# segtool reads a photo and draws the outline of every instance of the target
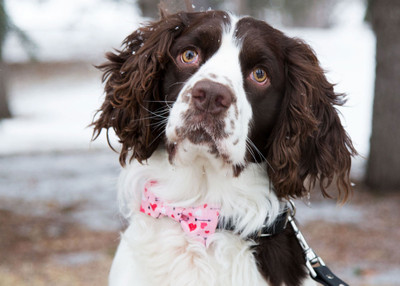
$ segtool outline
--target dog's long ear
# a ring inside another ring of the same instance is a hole
[[[277,192],[280,197],[298,197],[303,195],[319,181],[321,190],[324,196],[330,197],[326,189],[335,180],[341,199],[346,200],[351,189],[349,175],[351,164],[351,156],[356,154],[351,141],[342,125],[335,106],[344,105],[344,95],[334,93],[333,85],[328,82],[312,49],[299,39],[285,38],[285,62],[286,89],[278,125],[274,131],[267,160],[272,165],[268,172]]]
[[[130,159],[134,158],[141,162],[151,156],[162,138],[159,127],[162,116],[154,114],[162,108],[160,104],[160,83],[167,63],[171,60],[170,49],[172,42],[182,31],[182,13],[169,16],[164,15],[162,19],[157,22],[153,22],[138,29],[125,39],[122,50],[106,54],[108,61],[97,68],[103,71],[103,82],[105,82],[105,100],[101,107],[98,111],[92,124],[94,127],[93,140],[97,138],[103,129],[113,128],[122,146],[120,154],[120,163],[124,165],[130,152]]]

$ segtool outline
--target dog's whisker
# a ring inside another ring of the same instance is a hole
[[[148,120],[158,119],[161,118],[161,120],[166,120],[169,118],[165,116],[157,116],[151,115],[151,116],[139,118],[131,121],[134,122],[138,122]]]
[[[251,150],[254,150],[267,164],[271,169],[274,173],[275,172],[273,167],[272,166],[262,153],[257,147],[251,139],[247,137],[246,141],[249,145],[249,152],[251,152],[252,155],[255,160],[257,161],[254,155],[255,155],[254,152],[250,151]],[[245,145],[248,146],[247,144]]]
[[[143,102],[156,103],[172,103],[175,101],[171,101],[163,100],[165,101],[162,100],[158,101],[146,100]]]
[[[153,113],[158,115],[162,115],[160,116],[164,115],[169,114],[170,110],[168,109],[159,109],[153,112]]]
[[[156,142],[158,138],[164,134],[166,133],[163,131],[161,132],[153,139],[149,145],[150,146],[155,142]]]
[[[153,116],[160,118],[165,119],[168,117],[162,116],[163,112],[159,112],[159,113],[154,112],[143,106],[141,107],[150,113],[150,114],[155,115]]]
[[[176,82],[172,83],[169,87],[170,88],[175,86],[176,85],[182,85],[186,83],[184,82]]]
[[[168,94],[165,94],[164,99],[165,102],[169,109],[172,109],[172,107],[169,103],[173,104],[175,101],[168,101],[167,98]]]
[[[247,141],[246,143],[246,148],[247,150],[250,154],[258,166],[260,166],[262,165],[258,162],[257,161],[255,154],[252,148],[251,147],[248,143]]]
[[[252,141],[251,139],[247,137],[247,140],[246,140],[249,144],[255,151],[263,160],[266,160],[265,156],[262,153]]]
[[[164,128],[166,125],[168,121],[168,119],[166,119],[156,122],[150,124],[151,127],[152,125],[155,129],[156,130],[162,128]]]
[[[171,109],[165,106],[162,106],[160,107],[159,108],[152,111],[153,113],[162,114],[168,113],[170,110]],[[144,107],[147,111],[148,109]]]

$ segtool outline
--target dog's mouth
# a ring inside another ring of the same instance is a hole
[[[181,142],[186,141],[190,142],[193,147],[205,146],[209,147],[210,151],[216,152],[217,147],[216,147],[220,139],[218,135],[214,133],[213,128],[208,128],[204,127],[202,123],[191,125],[186,123],[184,127],[177,128],[176,133],[178,140],[172,143],[175,145],[179,145]]]
[[[207,110],[202,110],[179,103],[175,107],[178,112],[180,108],[188,108],[182,112],[172,116],[170,121],[167,125],[167,130],[166,134],[167,144],[166,144],[169,155],[170,162],[175,163],[190,164],[193,160],[202,159],[225,165],[239,165],[244,163],[244,155],[238,144],[240,140],[240,134],[235,134],[236,130],[234,120],[231,115],[230,109],[216,114]]]
[[[226,152],[222,146],[223,136],[221,136],[221,132],[218,131],[221,126],[217,126],[218,124],[216,120],[213,124],[209,124],[204,121],[191,124],[186,121],[184,126],[175,129],[176,137],[173,141],[167,143],[170,161],[173,161],[178,151],[182,151],[184,153],[194,154],[195,153],[200,156],[207,157],[211,155],[216,158],[221,158],[226,163],[231,163]]]
[[[207,133],[205,129],[201,128],[199,129],[191,130],[187,132],[186,137],[190,142],[197,145],[200,144],[206,144],[215,143],[215,141],[212,136],[208,133]]]
[[[201,144],[205,145],[214,144],[223,139],[229,137],[225,130],[225,123],[222,116],[214,116],[208,113],[189,109],[183,116],[183,125],[175,129],[177,138],[182,140],[187,139],[192,143],[196,145]]]
[[[220,167],[229,165],[233,172],[233,175],[237,177],[243,170],[246,164],[242,163],[235,163],[232,158],[230,152],[226,146],[226,142],[224,142],[224,138],[216,138],[209,133],[209,131],[204,128],[197,128],[195,129],[187,129],[181,133],[179,132],[182,136],[179,140],[167,143],[167,150],[170,163],[175,165],[176,161],[177,160],[185,165],[190,164],[195,164],[196,160],[200,158],[222,163]]]

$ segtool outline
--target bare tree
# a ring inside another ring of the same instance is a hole
[[[376,67],[375,94],[373,108],[373,116],[371,144],[366,176],[366,184],[372,188],[381,192],[392,190],[400,190],[400,81],[400,38],[399,34],[400,22],[400,0],[369,0],[369,17],[376,35]]]
[[[6,74],[5,70],[6,66],[3,61],[3,46],[8,29],[8,20],[7,15],[5,11],[4,4],[4,0],[0,0],[0,119],[5,118],[12,117],[8,106],[8,102],[6,82]]]

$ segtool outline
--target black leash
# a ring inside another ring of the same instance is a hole
[[[304,253],[306,261],[306,266],[312,279],[325,286],[350,286],[339,278],[326,266],[321,257],[318,256],[308,245],[304,237],[297,226],[293,218],[295,214],[295,207],[293,202],[289,201],[291,212],[288,216],[288,221],[291,225],[295,233],[295,235]]]

